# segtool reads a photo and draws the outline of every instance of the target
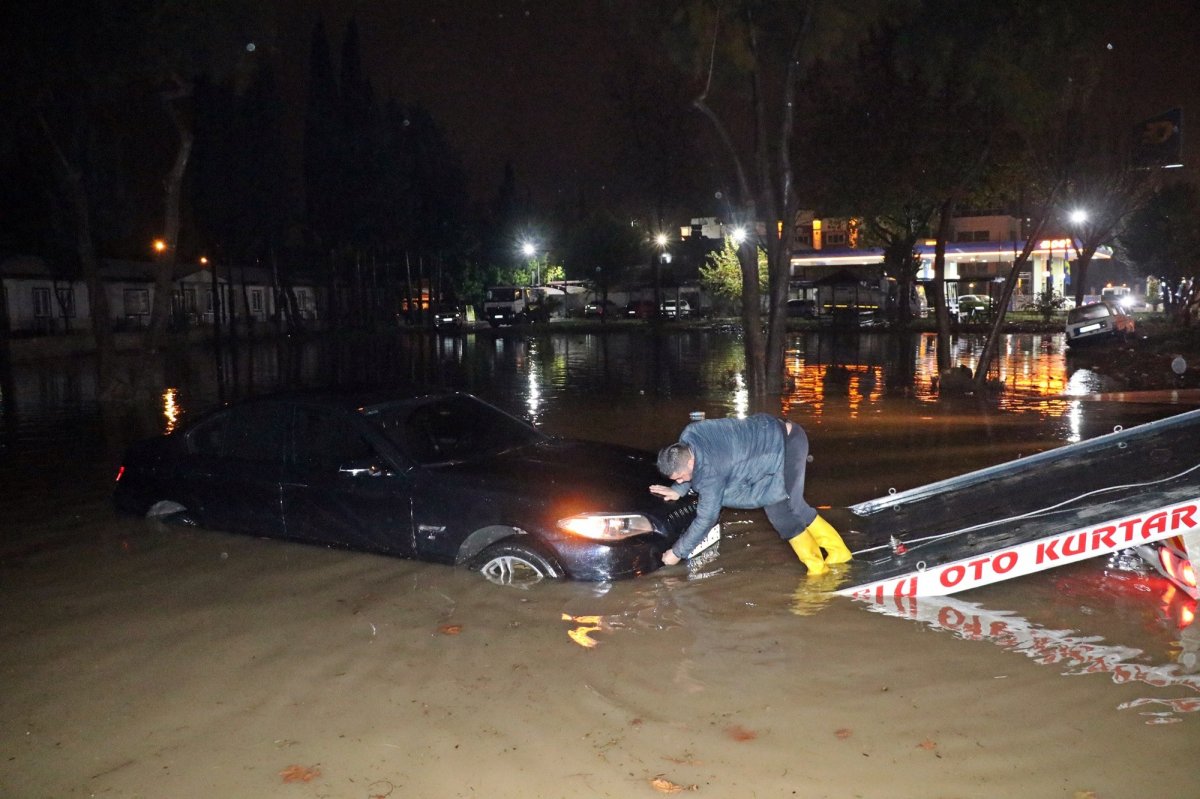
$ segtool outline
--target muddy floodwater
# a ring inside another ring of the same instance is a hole
[[[713,797],[1056,797],[1100,799],[1200,796],[1200,624],[1192,625],[1196,605],[1129,557],[1093,560],[940,599],[878,608],[829,595],[827,581],[814,585],[760,513],[727,511],[717,557],[612,584],[554,583],[523,590],[498,587],[465,570],[117,517],[108,500],[120,451],[134,438],[166,432],[224,399],[299,384],[413,379],[464,388],[531,420],[549,433],[656,448],[672,441],[694,409],[714,418],[766,410],[805,425],[813,445],[807,495],[814,504],[839,507],[1188,410],[1178,396],[1113,394],[1121,387],[1073,364],[1059,336],[1011,336],[1001,357],[1005,394],[985,403],[937,399],[932,337],[796,335],[788,351],[788,392],[762,405],[746,396],[737,332],[716,329],[655,336],[638,332],[369,337],[341,347],[245,347],[218,368],[205,348],[175,354],[161,365],[162,387],[150,401],[113,408],[98,405],[89,366],[72,362],[18,363],[0,377],[0,797],[347,797],[650,797],[678,792]],[[958,339],[955,357],[971,366],[979,340]]]

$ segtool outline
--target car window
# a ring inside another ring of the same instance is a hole
[[[189,450],[196,454],[247,462],[264,463],[283,463],[287,429],[287,406],[270,403],[255,403],[230,409],[202,423],[188,437]]]
[[[377,458],[376,449],[349,420],[319,409],[301,407],[296,409],[294,459],[297,465],[309,468],[333,471],[346,464]]]
[[[471,397],[451,396],[442,397],[416,405],[398,405],[371,412],[372,417],[388,437],[417,463],[426,464],[475,460],[543,440],[544,436],[531,426]]]
[[[1079,307],[1068,312],[1068,322],[1070,323],[1107,318],[1111,315],[1109,307],[1103,304],[1092,304]]]

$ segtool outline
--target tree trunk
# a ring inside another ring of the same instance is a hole
[[[787,331],[787,296],[790,280],[790,256],[794,241],[794,224],[792,233],[785,231],[774,247],[769,247],[768,272],[769,276],[768,327],[765,355],[765,393],[772,395],[783,394],[786,374],[785,358]]]
[[[951,197],[941,206],[935,249],[933,290],[937,327],[937,362],[939,375],[950,369],[951,363],[949,317],[944,295],[945,279],[945,248],[952,224],[952,215],[955,203]]]
[[[1004,285],[993,324],[978,363],[973,381],[978,392],[986,387],[988,371],[997,352],[1008,307],[1021,270],[1028,261],[1037,241],[1040,237],[1049,217],[1058,193],[1057,185],[1051,192],[1030,231],[1022,251],[1014,261]]]
[[[1075,267],[1072,271],[1072,279],[1075,283],[1074,298],[1076,307],[1083,304],[1083,298],[1086,293],[1086,283],[1088,268],[1099,245],[1088,243],[1081,251],[1077,252]]]
[[[795,245],[795,220],[798,204],[793,185],[793,164],[791,147],[795,129],[795,89],[798,78],[800,46],[811,20],[812,8],[810,4],[806,10],[802,29],[795,39],[788,61],[781,102],[783,112],[780,120],[777,168],[779,184],[772,209],[776,211],[775,220],[782,227],[775,236],[773,231],[767,230],[768,241],[775,245],[768,247],[769,301],[765,372],[766,376],[765,391],[774,396],[783,393],[786,374],[787,297],[791,278],[790,258]]]
[[[194,136],[177,109],[169,99],[166,105],[180,139],[174,162],[164,181],[165,191],[164,239],[166,246],[163,258],[159,261],[154,283],[154,293],[150,324],[146,338],[146,352],[155,353],[162,347],[173,304],[174,276],[181,219],[181,208],[183,181],[193,144]]]
[[[221,301],[219,277],[217,271],[216,257],[209,264],[212,298],[212,328],[214,355],[219,371],[223,358],[222,349],[221,316],[222,305]]]
[[[60,183],[66,195],[73,214],[76,252],[88,294],[93,334],[96,346],[98,370],[98,396],[102,399],[113,399],[121,392],[115,366],[116,351],[107,294],[99,272],[99,263],[96,255],[91,227],[90,205],[81,173],[71,164],[57,142],[45,118],[38,114],[38,123],[56,158]]]
[[[757,396],[765,392],[765,345],[761,316],[757,246],[749,235],[738,247],[738,258],[742,276],[742,315],[747,389],[751,396]]]

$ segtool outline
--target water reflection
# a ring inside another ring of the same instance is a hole
[[[1157,688],[1183,689],[1198,695],[1181,698],[1150,696],[1119,703],[1116,709],[1159,708],[1163,710],[1141,710],[1148,724],[1176,723],[1182,720],[1177,714],[1200,711],[1200,675],[1196,666],[1196,653],[1200,640],[1200,631],[1190,626],[1183,631],[1182,644],[1177,662],[1153,664],[1143,662],[1146,653],[1134,647],[1104,643],[1102,638],[1066,629],[1048,629],[1032,622],[1013,612],[988,609],[981,604],[952,597],[932,598],[897,598],[865,605],[872,611],[912,620],[967,640],[992,642],[1006,650],[1022,654],[1040,664],[1061,668],[1064,676],[1106,674],[1117,684],[1139,683]]]
[[[868,333],[854,336],[824,333],[811,333],[794,337],[784,360],[791,388],[784,401],[785,412],[792,404],[806,404],[816,416],[828,410],[842,412],[853,418],[872,409],[885,394],[908,396],[922,402],[938,402],[936,334],[897,335]],[[996,395],[995,408],[1007,410],[1034,411],[1052,419],[1068,415],[1071,405],[1066,397],[1067,375],[1062,335],[1017,334],[1007,336],[997,361],[998,379],[1005,389]],[[962,335],[953,340],[952,359],[955,365],[975,371],[985,340],[984,336]]]
[[[672,441],[691,410],[703,410],[711,419],[763,411],[789,416],[808,426],[829,427],[813,444],[825,464],[815,480],[838,479],[829,500],[850,503],[866,497],[850,493],[846,477],[863,473],[864,450],[880,451],[877,473],[923,482],[1110,431],[1115,416],[1130,424],[1131,408],[1081,401],[1080,393],[1103,387],[1093,373],[1069,374],[1061,335],[1011,335],[1005,339],[998,368],[1007,390],[987,402],[937,397],[936,336],[878,333],[845,336],[821,331],[791,335],[786,349],[787,391],[782,397],[755,398],[747,394],[741,336],[721,329],[659,333],[643,329],[603,333],[558,332],[532,337],[510,330],[459,335],[391,334],[325,341],[264,340],[215,353],[205,346],[169,354],[153,371],[163,382],[143,404],[104,408],[97,400],[94,362],[78,359],[13,364],[0,375],[0,401],[3,405],[0,448],[20,474],[10,484],[30,479],[19,467],[20,458],[49,450],[68,451],[89,467],[109,470],[122,449],[135,438],[170,432],[198,413],[240,397],[294,387],[339,384],[417,382],[448,386],[476,393],[558,435],[577,435],[653,448]],[[967,335],[954,339],[955,361],[973,369],[984,337]],[[902,487],[894,477],[882,477],[875,488]],[[142,368],[144,358],[128,356],[127,369]],[[924,460],[922,472],[910,462],[915,455]],[[80,444],[99,440],[88,455]]]
[[[818,418],[828,413],[852,419],[882,411],[881,403],[899,398],[926,404],[938,403],[935,335],[868,333],[851,336],[825,332],[794,334],[785,351],[787,392],[764,407],[747,393],[741,337],[731,332],[694,330],[675,333],[623,332],[613,334],[565,333],[534,337],[517,334],[385,335],[349,341],[292,343],[282,340],[223,350],[217,362],[211,349],[200,347],[170,356],[162,365],[160,432],[172,430],[191,414],[238,397],[286,388],[334,383],[422,382],[456,387],[508,401],[509,405],[540,425],[562,397],[588,395],[612,400],[629,396],[696,397],[710,417],[741,416],[760,410],[786,414],[802,405],[804,416]],[[997,371],[1005,389],[990,403],[992,410],[1036,413],[1047,419],[1065,420],[1066,441],[1083,436],[1078,397],[1108,388],[1096,374],[1081,369],[1069,374],[1061,335],[1019,334],[1005,337]],[[0,397],[7,421],[18,407],[37,417],[52,408],[82,409],[96,401],[94,365],[86,360],[15,365],[9,373]],[[983,336],[963,335],[953,340],[954,363],[974,370],[984,342]]]
[[[178,392],[176,388],[168,388],[163,393],[163,414],[165,418],[165,427],[163,432],[167,434],[171,433],[177,426],[180,416],[180,411],[177,401],[177,396]]]

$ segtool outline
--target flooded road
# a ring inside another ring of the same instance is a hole
[[[718,556],[630,581],[501,590],[465,570],[117,518],[107,505],[114,465],[130,439],[164,432],[224,399],[287,385],[411,379],[462,387],[535,422],[549,433],[654,448],[672,442],[693,409],[713,418],[765,410],[802,423],[813,441],[807,496],[818,505],[843,506],[1191,409],[1185,406],[1088,399],[1118,387],[1068,364],[1060,336],[1011,336],[1002,359],[1003,397],[989,403],[937,400],[932,337],[796,335],[788,354],[789,392],[757,407],[744,390],[740,341],[733,332],[695,331],[655,337],[643,333],[403,337],[293,352],[263,345],[218,372],[201,349],[164,363],[162,394],[141,406],[101,409],[86,370],[65,362],[18,365],[4,378],[0,454],[1,719],[0,797],[477,797],[656,796],[679,789],[716,797],[1173,797],[1193,795],[1200,727],[1195,604],[1131,562],[1090,561],[942,599],[874,608],[836,597],[811,582],[760,513],[727,512]],[[980,342],[963,337],[956,353],[968,366]]]

